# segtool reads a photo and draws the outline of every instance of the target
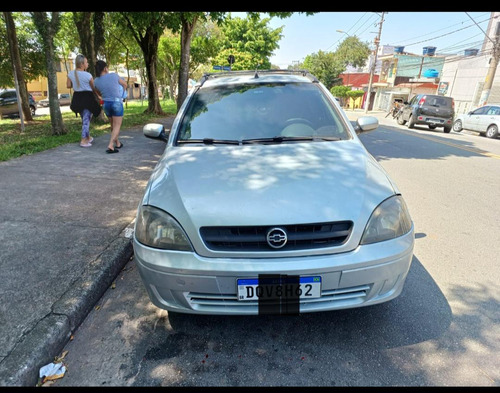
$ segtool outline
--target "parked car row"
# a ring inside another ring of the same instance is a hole
[[[404,102],[403,106],[396,115],[397,123],[401,125],[407,124],[408,128],[414,128],[415,125],[427,125],[431,130],[441,126],[444,132],[448,133],[452,130],[458,132],[465,130],[475,131],[489,138],[495,138],[499,135],[500,119],[500,105],[486,105],[464,114],[460,114],[455,117],[454,106],[454,101],[452,97],[424,94],[417,94],[408,102]]]

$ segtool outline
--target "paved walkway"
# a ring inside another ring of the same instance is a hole
[[[166,143],[144,137],[141,127],[122,131],[120,139],[124,145],[119,154],[105,154],[110,135],[97,136],[91,148],[82,148],[77,144],[70,144],[32,155],[0,163],[0,245],[0,386],[36,386],[39,369],[58,356],[69,338],[110,285],[133,253],[130,237],[130,229],[150,174],[164,150]],[[166,118],[162,122],[169,131],[174,118]]]

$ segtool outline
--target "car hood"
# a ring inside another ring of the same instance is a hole
[[[358,243],[366,223],[376,206],[396,192],[384,170],[356,139],[350,141],[231,146],[225,145],[168,147],[153,173],[143,203],[163,209],[177,219],[192,240],[198,236],[199,228],[205,226],[230,226],[281,225],[351,220],[356,223],[352,237],[358,237]]]

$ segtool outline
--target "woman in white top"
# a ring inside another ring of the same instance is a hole
[[[75,70],[69,72],[67,80],[67,88],[74,88],[74,92],[70,108],[74,113],[79,113],[82,119],[82,136],[80,144],[81,147],[92,147],[91,143],[93,139],[90,135],[89,129],[92,116],[100,116],[101,108],[95,97],[95,91],[93,78],[91,74],[85,70],[88,68],[88,61],[86,57],[80,54],[75,58]]]

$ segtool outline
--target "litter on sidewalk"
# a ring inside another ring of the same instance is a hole
[[[40,368],[39,373],[39,386],[49,381],[52,381],[64,377],[66,370],[66,368],[62,361],[68,352],[69,351],[65,351],[60,357],[56,357],[53,363],[48,364]]]

